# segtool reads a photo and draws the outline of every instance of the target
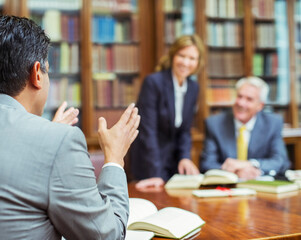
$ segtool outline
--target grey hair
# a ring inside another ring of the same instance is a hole
[[[237,91],[239,88],[243,86],[241,85],[247,84],[251,85],[255,87],[260,90],[260,98],[261,102],[266,103],[268,96],[269,91],[269,87],[267,83],[263,80],[260,78],[253,76],[248,77],[242,78],[238,80],[235,86]]]

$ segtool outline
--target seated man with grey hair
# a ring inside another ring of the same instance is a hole
[[[281,134],[283,122],[281,117],[275,114],[263,112],[262,110],[267,99],[269,88],[267,84],[261,79],[257,77],[247,77],[239,80],[236,85],[237,96],[231,111],[218,114],[207,118],[205,122],[206,130],[206,136],[203,150],[200,161],[200,170],[204,172],[210,169],[221,169],[236,173],[240,179],[254,179],[261,175],[282,175],[290,166],[290,162],[288,159],[286,149]]]

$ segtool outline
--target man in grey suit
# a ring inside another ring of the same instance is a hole
[[[255,77],[247,77],[239,80],[236,85],[237,96],[231,112],[225,112],[210,117],[206,119],[206,137],[200,163],[201,172],[204,172],[210,169],[221,169],[236,173],[240,178],[247,179],[253,179],[263,174],[275,176],[277,174],[283,174],[289,168],[290,164],[281,134],[283,123],[281,117],[275,114],[262,112],[269,91],[268,86],[262,79]],[[243,135],[246,141],[247,155],[245,161],[238,160],[237,145],[237,140],[239,133],[239,128],[244,125],[244,130]]]
[[[124,239],[128,216],[128,197],[126,176],[123,167],[123,159],[130,145],[137,136],[140,117],[137,109],[133,104],[128,107],[118,122],[111,129],[107,129],[106,120],[100,117],[98,135],[100,144],[105,156],[105,163],[97,183],[87,149],[84,135],[79,128],[60,123],[51,122],[41,117],[48,93],[49,84],[47,55],[50,41],[42,29],[29,19],[10,16],[0,16],[0,25],[0,145],[0,239],[61,239],[61,235],[68,239]]]

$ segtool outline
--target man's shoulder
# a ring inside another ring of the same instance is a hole
[[[226,111],[224,112],[223,112],[216,114],[213,115],[208,117],[206,120],[208,122],[216,123],[219,122],[224,122],[224,121],[229,119],[233,119],[233,115],[230,111]]]
[[[54,122],[51,121],[41,117],[33,115],[31,115],[31,116],[28,120],[27,124],[32,126],[32,131],[36,131],[37,136],[38,135],[43,135],[50,139],[56,139],[58,140],[65,137],[67,135],[71,135],[77,137],[83,136],[82,132],[78,127],[72,126],[66,124]]]
[[[283,117],[281,115],[274,113],[270,112],[266,112],[262,111],[258,113],[257,117],[262,119],[264,122],[271,123],[276,122],[280,122],[282,123],[283,121]]]

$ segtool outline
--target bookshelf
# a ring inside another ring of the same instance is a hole
[[[296,103],[298,110],[298,125],[300,128],[301,124],[301,1],[299,0],[295,0],[294,3],[294,20],[293,18],[294,30],[295,30],[293,38],[294,40],[294,50],[291,54],[293,59],[293,63],[296,70],[296,74],[294,75],[292,74],[294,78],[296,85],[295,91],[291,93],[296,95]]]
[[[91,25],[92,33],[92,68],[94,113],[93,130],[96,133],[98,126],[98,118],[103,115],[107,120],[109,128],[116,123],[124,110],[131,102],[135,102],[139,91],[140,64],[139,63],[140,42],[139,35],[139,13],[137,7],[137,1],[106,1],[92,0],[92,20]]]
[[[27,8],[29,12],[29,17],[32,19],[42,27],[51,39],[51,46],[49,52],[48,59],[50,67],[49,70],[49,76],[51,81],[47,100],[43,115],[45,118],[52,119],[56,110],[61,103],[66,100],[69,106],[72,106],[81,109],[81,101],[82,103],[81,92],[80,65],[79,61],[80,57],[80,19],[81,1],[79,0],[42,1],[38,0],[27,0]],[[78,126],[81,127],[81,116],[79,116],[79,120]]]
[[[268,97],[268,101],[266,105],[266,109],[278,113],[282,115],[286,124],[290,127],[289,105],[291,97],[290,98],[290,93],[289,62],[289,43],[287,9],[287,3],[284,1],[273,0],[263,1],[253,0],[252,5],[252,10],[254,22],[254,33],[255,37],[253,63],[253,74],[260,77],[266,81],[271,89]]]
[[[158,60],[166,51],[172,41],[181,34],[197,33],[203,40],[206,46],[205,57],[205,68],[196,76],[200,86],[200,93],[198,103],[199,109],[196,115],[192,132],[193,147],[192,152],[193,160],[197,163],[203,140],[203,120],[210,115],[230,107],[232,103],[231,97],[226,100],[212,100],[212,92],[219,91],[229,92],[233,91],[233,85],[238,78],[254,74],[263,78],[269,83],[272,89],[269,102],[266,110],[278,112],[284,116],[286,126],[297,129],[301,124],[301,99],[300,95],[301,85],[301,62],[300,39],[301,33],[300,0],[145,0],[104,0],[100,1],[84,0],[78,8],[74,9],[74,5],[67,9],[59,9],[60,14],[78,15],[79,38],[76,42],[59,40],[53,42],[54,49],[66,44],[70,47],[74,43],[78,45],[78,71],[73,72],[57,70],[50,77],[54,79],[76,78],[80,85],[81,127],[87,139],[89,149],[98,149],[96,122],[99,116],[109,116],[109,126],[114,123],[129,101],[134,101],[144,77],[153,71]],[[4,0],[4,12],[21,16],[40,15],[45,14],[46,8],[39,10],[30,8],[30,2],[45,4],[68,2],[73,0],[50,1],[38,0]],[[99,39],[95,35],[95,21],[103,18],[114,23],[118,34],[113,34],[109,40]],[[128,92],[131,97],[127,100],[115,99],[112,89],[120,87],[122,92]],[[123,58],[115,56],[123,55],[125,50],[126,62],[129,66],[121,67]],[[270,37],[260,37],[261,33],[274,32]],[[272,9],[269,13],[259,10],[262,5],[267,9]],[[272,64],[268,64],[277,58],[277,66]],[[219,65],[229,66],[222,70]],[[102,96],[108,93],[111,98]],[[132,51],[137,53],[128,53]]]
[[[153,12],[154,6],[152,0],[140,1],[121,0],[107,1],[88,0],[83,2],[82,11],[82,20],[81,25],[84,32],[81,39],[82,51],[82,92],[84,101],[82,110],[83,118],[83,130],[87,138],[88,145],[90,149],[99,149],[97,135],[98,118],[102,116],[106,118],[108,123],[108,127],[112,126],[119,118],[121,114],[129,103],[136,101],[137,94],[139,93],[141,81],[154,67],[154,18],[154,14],[148,14]],[[98,29],[104,30],[99,33]],[[139,18],[143,15],[143,19]]]
[[[245,56],[243,39],[244,39],[244,4],[242,0],[232,0],[228,1],[220,0],[207,0],[205,16],[206,20],[206,36],[207,56],[208,54],[207,62],[208,86],[207,84],[206,100],[209,110],[209,114],[213,114],[221,109],[228,108],[233,104],[235,97],[235,84],[237,80],[245,75],[244,64],[243,66]]]

